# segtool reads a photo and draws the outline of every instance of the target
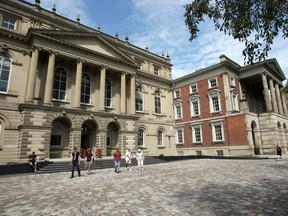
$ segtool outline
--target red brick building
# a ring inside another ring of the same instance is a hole
[[[271,154],[275,153],[276,145],[280,145],[285,153],[287,149],[287,130],[286,126],[288,122],[287,113],[287,109],[284,97],[281,93],[282,81],[285,80],[285,76],[275,59],[265,61],[248,66],[242,67],[225,56],[221,54],[219,63],[204,69],[197,70],[195,72],[174,80],[173,99],[176,132],[175,137],[178,155],[240,155]]]

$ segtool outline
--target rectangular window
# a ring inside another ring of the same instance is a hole
[[[216,78],[211,78],[213,79],[209,79],[208,82],[209,88],[217,87],[217,82]]]
[[[136,95],[135,101],[136,111],[141,112],[143,112],[144,108],[143,110],[143,92],[141,88],[139,87],[137,87],[136,89],[136,93],[135,97]]]
[[[192,130],[192,143],[195,144],[201,144],[202,142],[202,126],[200,125],[193,125],[191,126]]]
[[[220,110],[218,96],[213,96],[212,98],[211,96],[212,102],[213,112],[221,111]]]
[[[217,154],[217,156],[224,156],[224,154],[223,150],[216,150]]]
[[[174,91],[174,98],[180,98],[181,97],[181,93],[180,89],[178,89]]]
[[[215,122],[211,123],[212,127],[212,132],[213,142],[222,142],[224,141],[224,137],[223,124],[222,122]]]
[[[199,105],[198,101],[192,101],[192,107],[193,113],[192,111],[192,116],[196,116],[199,115]]]
[[[195,151],[197,156],[201,156],[202,155],[202,151]]]
[[[191,85],[190,86],[190,94],[195,93],[199,92],[198,91],[197,84],[193,84]]]
[[[159,70],[154,70],[154,75],[158,75],[157,76],[159,75]]]
[[[181,119],[182,117],[182,104],[181,103],[177,103],[175,106],[175,115],[176,119]]]
[[[4,28],[9,28],[7,29],[15,30],[16,22],[16,20],[5,16],[3,16],[2,25]]]
[[[178,140],[176,140],[178,144],[180,144],[184,142],[183,129],[184,128],[177,128],[176,131],[176,139]]]

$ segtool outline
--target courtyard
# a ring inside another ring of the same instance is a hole
[[[82,177],[77,176],[70,180],[70,172],[46,174],[33,174],[0,176],[0,215],[22,216],[35,215],[71,215],[105,215],[109,216],[130,215],[197,215],[201,216],[226,215],[288,215],[288,158],[280,160],[274,159],[250,160],[210,159],[200,159],[180,161],[146,166],[144,171],[137,171],[136,167],[130,172],[123,171],[118,174],[114,173],[114,169],[93,170],[90,176],[82,170]]]

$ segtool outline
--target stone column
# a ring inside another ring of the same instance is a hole
[[[287,108],[285,95],[283,93],[282,96],[282,103],[284,115],[287,116],[288,112],[287,114]]]
[[[131,96],[130,113],[128,114],[135,114],[135,96],[136,88],[135,79],[135,75],[133,74],[131,74],[130,89]]]
[[[121,89],[120,104],[121,104],[120,107],[120,113],[126,113],[126,99],[127,101],[126,94],[126,74],[125,72],[121,72]]]
[[[104,111],[105,109],[104,105],[105,99],[105,87],[106,73],[106,69],[108,69],[104,66],[101,66],[100,82],[100,92],[99,99],[100,97],[99,104],[99,109],[100,111]]]
[[[264,95],[266,106],[267,111],[270,112],[272,111],[272,107],[271,102],[269,95],[268,86],[267,80],[266,73],[262,73],[261,75],[262,79],[262,82],[264,90]]]
[[[34,48],[32,52],[32,56],[31,59],[29,72],[28,79],[27,89],[26,96],[26,101],[29,102],[33,103],[34,99],[35,84],[36,80],[36,76],[39,54],[39,48],[35,47]]]
[[[279,88],[279,84],[277,83],[276,82],[275,87],[276,92],[277,104],[279,109],[279,113],[283,115],[283,108],[282,103],[281,96]]]
[[[76,76],[75,86],[74,99],[74,108],[76,108],[80,107],[81,88],[82,78],[82,70],[83,64],[81,60],[79,59],[77,59],[77,63]]]
[[[46,80],[45,85],[44,102],[44,104],[51,104],[52,96],[53,86],[55,63],[55,55],[52,51],[51,53],[50,51],[49,56],[48,66]]]
[[[278,108],[276,100],[275,90],[274,86],[273,79],[269,79],[269,85],[271,94],[272,102],[272,107],[274,112],[278,113]]]

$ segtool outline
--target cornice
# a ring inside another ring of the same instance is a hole
[[[153,80],[155,80],[159,82],[167,84],[172,85],[172,80],[170,80],[163,78],[159,76],[157,76],[147,73],[143,72],[139,70],[137,70],[136,75],[137,73],[137,77],[143,77]]]

